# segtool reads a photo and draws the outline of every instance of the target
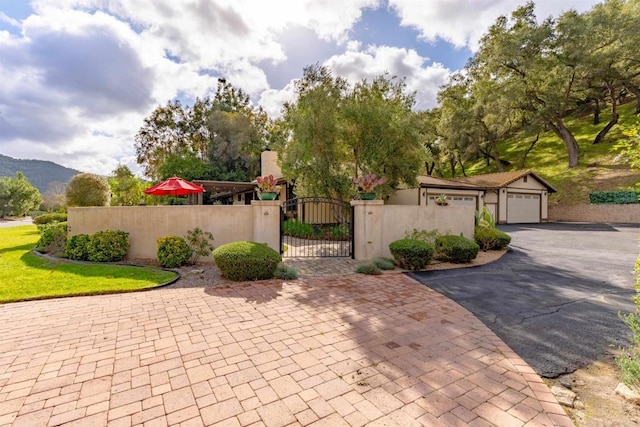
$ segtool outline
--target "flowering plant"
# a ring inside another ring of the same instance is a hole
[[[365,175],[358,177],[353,178],[352,181],[358,188],[360,192],[361,191],[365,193],[370,193],[374,192],[376,187],[383,184],[387,181],[386,178],[377,178],[375,174],[365,174]]]
[[[262,177],[257,177],[256,180],[258,188],[261,192],[277,192],[278,190],[276,184],[276,180],[273,175],[270,175]]]

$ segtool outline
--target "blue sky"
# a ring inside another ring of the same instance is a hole
[[[0,155],[49,160],[84,171],[108,174],[121,163],[136,171],[134,137],[146,116],[157,106],[177,97],[188,105],[192,99],[213,94],[218,76],[249,93],[254,104],[263,106],[271,116],[277,116],[283,103],[294,99],[293,80],[301,76],[304,65],[322,63],[351,82],[373,78],[385,72],[405,78],[409,90],[416,92],[416,110],[435,107],[438,88],[473,55],[481,36],[499,15],[507,15],[526,0],[168,0],[142,1],[120,0],[0,0]],[[540,19],[571,9],[587,11],[597,0],[538,0],[535,9]]]

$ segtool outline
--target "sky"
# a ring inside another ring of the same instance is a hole
[[[176,98],[190,106],[196,97],[213,96],[220,77],[249,94],[254,105],[262,105],[272,118],[279,116],[283,102],[296,100],[292,82],[301,77],[305,66],[318,63],[329,67],[335,76],[342,76],[352,83],[386,73],[406,79],[407,89],[416,93],[416,111],[434,108],[439,87],[447,83],[449,75],[463,68],[478,46],[479,40],[499,15],[508,15],[527,0],[116,0],[0,0],[0,154],[17,158],[48,160],[86,172],[108,175],[121,163],[140,173],[135,159],[134,136],[154,108]],[[589,10],[598,0],[537,0],[535,13],[540,20],[572,9],[582,12]]]

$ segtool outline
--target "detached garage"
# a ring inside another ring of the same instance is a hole
[[[445,194],[450,204],[455,205],[475,205],[476,210],[481,210],[485,205],[498,224],[535,223],[548,221],[547,206],[549,193],[557,192],[553,187],[538,175],[528,170],[515,171],[449,179],[438,178],[429,176],[419,176],[418,180],[420,184],[418,189],[400,190],[389,198],[388,204],[413,204],[417,201],[418,205],[427,205],[434,204],[438,195]]]

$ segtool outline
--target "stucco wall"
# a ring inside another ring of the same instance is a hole
[[[393,205],[417,205],[419,202],[419,188],[413,188],[411,189],[407,189],[397,190],[392,194],[389,197],[384,204]]]
[[[127,258],[156,258],[157,244],[156,240],[160,237],[171,234],[185,237],[188,230],[198,227],[213,234],[215,247],[229,242],[241,240],[254,240],[254,225],[257,221],[251,205],[241,206],[147,206],[125,207],[93,207],[69,208],[68,215],[69,235],[89,234],[105,230],[122,230],[129,233],[131,245]],[[274,214],[275,227],[278,231],[279,215]],[[279,213],[279,205],[276,201],[275,211]],[[213,262],[210,256],[202,262]],[[265,218],[264,212],[259,213]],[[279,243],[275,243],[276,249]]]
[[[586,222],[609,223],[640,223],[640,204],[608,205],[586,205],[564,206],[548,206],[549,221],[570,222]]]
[[[470,206],[417,206],[383,205],[381,201],[354,201],[354,244],[355,258],[359,260],[371,259],[380,256],[390,256],[388,245],[393,241],[404,238],[407,231],[411,232],[413,229],[430,231],[436,229],[443,234],[447,233],[457,235],[461,233],[468,238],[473,238],[475,208]]]

